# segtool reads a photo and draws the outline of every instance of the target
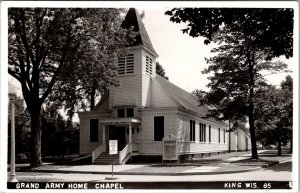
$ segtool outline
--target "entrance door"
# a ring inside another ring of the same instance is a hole
[[[122,126],[116,126],[112,125],[110,126],[109,127],[109,140],[118,140],[118,151],[124,150],[123,149],[125,146],[125,133],[126,127]]]

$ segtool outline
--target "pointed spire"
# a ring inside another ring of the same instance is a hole
[[[128,11],[126,17],[125,15],[125,19],[122,24],[122,27],[127,29],[133,26],[133,31],[135,32],[139,32],[139,35],[137,35],[136,40],[135,44],[134,42],[134,46],[137,45],[142,45],[144,46],[157,57],[158,57],[158,55],[153,46],[148,35],[144,25],[139,14],[135,8],[130,8]]]

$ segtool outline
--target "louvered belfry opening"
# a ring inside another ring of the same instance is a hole
[[[126,56],[122,57],[121,56],[118,60],[118,74],[121,75],[130,74],[134,74],[134,55],[133,53],[131,54],[127,54]]]

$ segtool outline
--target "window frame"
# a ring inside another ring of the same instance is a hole
[[[199,142],[206,142],[206,124],[199,122]]]
[[[209,125],[209,143],[211,143],[211,125]]]
[[[195,142],[195,121],[194,120],[190,120],[190,142]]]
[[[224,128],[224,139],[223,140],[225,145],[226,141],[226,130]]]
[[[218,143],[221,143],[221,131],[219,127],[218,130]]]

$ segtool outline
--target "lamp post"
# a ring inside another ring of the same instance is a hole
[[[12,182],[18,182],[17,177],[16,179],[15,168],[15,109],[16,95],[15,88],[12,84],[11,87],[9,90],[9,97],[11,104],[11,162],[11,166],[10,170],[11,172],[9,181]]]

